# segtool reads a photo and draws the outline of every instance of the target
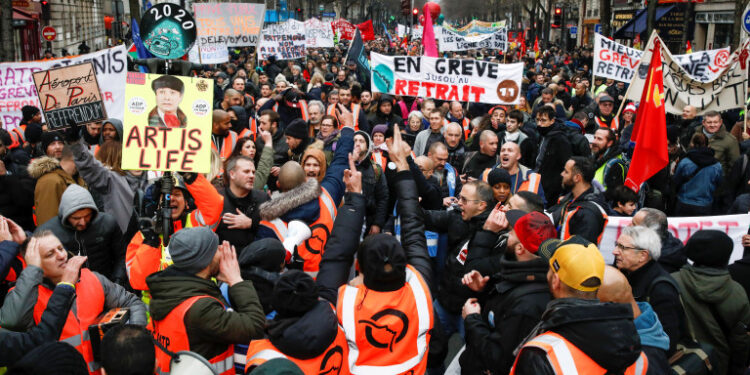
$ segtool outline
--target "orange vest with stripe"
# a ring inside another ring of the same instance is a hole
[[[322,355],[308,359],[298,359],[284,354],[278,349],[267,339],[252,341],[248,347],[245,371],[247,374],[254,367],[259,366],[272,359],[279,358],[285,358],[296,364],[305,374],[330,375],[344,375],[349,374],[347,362],[347,357],[348,349],[346,339],[342,329],[338,326],[338,332],[336,337],[332,343]]]
[[[541,180],[541,175],[534,172],[532,172],[527,175],[528,179],[521,184],[518,191],[528,191],[533,193],[538,194]],[[514,195],[517,192],[513,192]]]
[[[153,333],[154,338],[158,341],[168,350],[175,353],[183,351],[191,350],[184,320],[187,313],[194,303],[203,298],[216,298],[204,295],[191,297],[182,302],[176,307],[162,320],[158,320],[152,319]],[[220,375],[231,375],[235,374],[234,363],[234,350],[233,345],[227,345],[227,350],[213,358],[207,359],[213,369]],[[157,347],[156,352],[157,374],[169,374],[170,368],[171,357]]]
[[[224,137],[222,142],[221,149],[217,149],[216,143],[212,142],[211,141],[212,149],[217,151],[222,159],[223,160],[227,160],[231,155],[236,145],[238,138],[237,133],[231,130],[229,130],[228,134]]]
[[[306,100],[299,100],[297,104],[299,107],[300,113],[301,111],[300,116],[303,120],[308,121],[308,115],[307,104]],[[278,113],[279,105],[277,101],[272,108],[273,110],[274,111]]]
[[[575,207],[573,210],[568,210],[570,203],[563,209],[563,214],[561,218],[561,222],[560,235],[562,240],[566,240],[570,238],[573,234],[570,233],[570,221],[577,212],[582,209],[580,205]],[[604,220],[604,224],[597,238],[597,246],[601,241],[603,234],[604,230],[608,223],[608,216],[605,210],[598,204],[594,202],[587,201],[586,203],[593,205],[598,209],[602,216]]]
[[[617,131],[619,127],[619,120],[617,117],[613,117],[613,118],[609,124],[602,120],[600,116],[596,116],[595,118],[595,122],[596,122],[598,127],[601,127],[610,128],[615,131]]]
[[[249,128],[246,128],[241,131],[238,135],[239,138],[248,137],[252,139],[254,141],[256,141],[257,135],[257,120],[253,117],[252,119],[251,117],[249,124]]]
[[[310,224],[311,236],[301,244],[297,245],[297,255],[304,261],[303,270],[307,272],[318,272],[325,245],[332,229],[337,212],[337,208],[333,199],[325,189],[321,189],[322,191],[319,197],[320,214],[317,220]],[[279,218],[270,221],[264,220],[260,222],[260,225],[265,226],[272,230],[282,243],[287,236],[287,223]]]
[[[582,351],[563,337],[556,333],[551,332],[547,332],[534,338],[528,342],[522,347],[521,351],[529,347],[537,348],[546,352],[548,360],[556,375],[603,375],[608,374],[607,370],[603,368]],[[639,358],[625,370],[624,375],[645,375],[648,369],[648,359],[642,351]],[[516,365],[521,354],[519,352],[510,374],[515,375],[516,371]]]
[[[11,145],[7,148],[12,149],[23,146],[26,142],[25,136],[25,132],[27,125],[23,124],[11,130],[10,133],[12,140]]]
[[[361,108],[360,104],[351,103],[351,110],[353,118],[353,124],[355,131],[359,131],[359,119]],[[339,131],[344,127],[338,119],[336,111],[337,104],[332,104],[334,105],[329,105],[327,109],[326,114],[337,118],[338,123],[339,122]]]
[[[367,289],[364,285],[354,286],[344,285],[339,290],[337,313],[338,319],[344,330],[349,347],[348,364],[352,374],[366,373],[371,374],[424,374],[426,370],[429,345],[433,323],[433,311],[431,295],[429,289],[419,273],[409,264],[406,269],[406,283],[402,288],[391,292],[380,292]]]
[[[82,268],[80,278],[76,285],[75,314],[72,307],[69,312],[59,340],[67,343],[76,348],[87,364],[89,374],[101,374],[99,363],[95,362],[88,329],[90,325],[95,323],[104,310],[105,298],[103,287],[97,276],[87,268]],[[38,298],[33,311],[34,322],[38,324],[54,291],[45,286],[39,285],[38,290]]]

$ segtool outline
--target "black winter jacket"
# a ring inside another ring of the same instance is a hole
[[[369,227],[376,225],[382,229],[384,227],[389,215],[388,208],[388,203],[389,197],[388,186],[385,175],[379,166],[374,166],[368,157],[357,165],[357,170],[362,173],[362,183],[363,193],[366,198],[366,226]],[[378,168],[378,174],[374,169]]]
[[[468,315],[464,321],[466,349],[461,355],[460,360],[462,374],[508,374],[515,359],[514,350],[528,335],[540,320],[551,298],[546,278],[548,264],[541,257],[531,261],[521,262],[502,258],[501,263],[500,281],[491,287],[486,298],[482,302],[482,313]]]
[[[572,147],[566,134],[565,125],[557,122],[548,128],[537,127],[537,130],[542,137],[536,160],[535,171],[541,175],[541,182],[545,195],[546,201],[550,205],[555,203],[562,192],[562,179],[561,174],[567,161],[572,155]]]
[[[261,204],[269,199],[267,194],[260,190],[251,190],[248,195],[242,198],[237,197],[231,192],[229,187],[225,187],[220,193],[224,198],[222,214],[227,213],[237,214],[237,208],[252,220],[252,226],[248,229],[229,229],[227,224],[221,220],[215,232],[219,237],[220,241],[227,241],[236,248],[238,254],[248,245],[254,241],[260,221],[259,208]]]
[[[571,235],[578,235],[593,243],[598,245],[598,239],[604,230],[605,222],[602,212],[599,208],[606,211],[609,206],[605,202],[603,195],[595,191],[593,187],[591,187],[575,199],[571,192],[564,196],[556,206],[552,207],[549,211],[553,213],[554,221],[558,227],[558,231],[561,231],[564,224],[565,216],[579,207],[577,211],[570,219],[568,225],[568,230]]]

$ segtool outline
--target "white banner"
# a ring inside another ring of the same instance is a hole
[[[188,56],[190,62],[201,64],[220,64],[229,61],[229,56],[228,47],[223,44],[211,44],[199,45],[199,43],[195,43],[189,51]]]
[[[741,214],[737,215],[708,216],[694,217],[668,217],[668,224],[669,232],[684,243],[697,231],[703,229],[719,230],[726,233],[734,241],[734,247],[730,262],[731,263],[736,260],[742,258],[744,249],[741,242],[742,235],[746,234],[750,225],[750,215],[746,214]],[[613,264],[614,258],[612,254],[616,240],[622,232],[622,228],[630,225],[632,218],[628,217],[610,217],[602,237],[600,245],[600,250],[607,264]]]
[[[593,75],[625,82],[630,82],[641,61],[642,51],[622,45],[595,33],[594,68]],[[728,61],[730,54],[730,47],[681,55],[673,55],[674,59],[687,73],[698,81],[705,82],[714,80]]]
[[[111,118],[123,119],[125,103],[125,86],[127,70],[127,54],[125,45],[118,46],[79,56],[52,60],[0,63],[0,116],[4,128],[9,131],[18,126],[22,118],[21,109],[25,104],[41,108],[32,75],[33,72],[59,67],[73,65],[88,61],[93,63],[107,114]]]
[[[334,47],[334,36],[332,27],[330,22],[322,22],[316,18],[312,18],[304,21],[306,44],[306,48],[330,48]]]
[[[421,39],[423,34],[423,27],[420,25],[415,25],[411,30],[411,39]]]
[[[684,107],[690,105],[696,107],[699,115],[711,110],[720,111],[744,107],[746,95],[748,64],[748,47],[750,40],[745,40],[737,51],[732,53],[726,61],[724,67],[719,70],[713,80],[701,81],[695,78],[677,62],[665,45],[661,42],[662,68],[664,79],[664,96],[667,112],[674,114],[681,114]],[[643,54],[641,63],[638,67],[629,89],[627,99],[635,101],[640,101],[652,53],[653,39],[657,37],[654,33]]]
[[[498,64],[470,59],[450,59],[419,56],[386,56],[371,52],[371,59],[373,91],[403,96],[416,96],[434,98],[440,100],[452,100],[494,104],[517,104],[520,94],[523,67],[523,63],[507,64]]]
[[[439,47],[441,51],[464,51],[483,48],[496,49],[503,51],[507,49],[508,42],[507,35],[507,29],[503,28],[495,32],[476,36],[463,36],[446,28],[440,28],[440,33],[435,32],[440,42]]]
[[[401,38],[403,38],[407,33],[407,28],[405,25],[399,24],[398,24],[396,29],[398,37]]]
[[[278,24],[272,24],[262,30],[259,54],[261,60],[266,60],[271,56],[275,56],[279,60],[297,59],[305,56],[306,41],[305,34],[305,26],[303,22],[295,20],[289,20]]]

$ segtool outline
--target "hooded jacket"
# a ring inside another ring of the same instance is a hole
[[[116,131],[118,138],[119,141],[123,141],[123,125],[121,120],[114,118],[110,118],[103,122],[103,126],[108,123],[113,125]],[[100,138],[101,140],[101,135]]]
[[[540,258],[529,261],[521,262],[502,257],[498,283],[493,286],[487,285],[491,288],[485,299],[481,301],[482,313],[468,315],[465,319],[465,332],[466,350],[461,354],[460,361],[462,374],[480,374],[489,371],[493,374],[508,374],[515,358],[514,351],[540,320],[551,298],[547,284],[546,276],[548,268],[547,262]]]
[[[99,273],[118,283],[126,281],[125,264],[125,250],[121,232],[113,216],[103,212],[99,212],[89,192],[85,189],[76,185],[71,185],[65,192],[62,197],[58,216],[50,220],[37,228],[37,233],[49,229],[56,235],[67,251],[80,255],[89,256],[84,266]],[[68,218],[77,211],[86,208],[93,210],[93,217],[85,230],[79,232],[68,222]]]
[[[240,106],[232,106],[228,109],[234,112],[237,118],[236,120],[231,120],[231,130],[238,134],[240,134],[243,130],[248,129],[249,125],[249,117],[246,110]]]
[[[208,296],[214,298],[203,298],[194,303],[185,315],[184,321],[187,333],[190,350],[195,352],[206,358],[212,358],[224,352],[229,344],[248,344],[250,340],[262,338],[262,329],[265,323],[265,316],[252,282],[245,280],[228,288],[233,310],[226,310],[224,306],[230,306],[223,297],[219,288],[213,280],[206,280],[172,267],[169,267],[147,277],[146,281],[151,292],[150,315],[152,319],[163,320],[170,312],[187,299],[196,296]]]
[[[128,172],[122,175],[106,167],[91,154],[81,142],[70,145],[74,155],[74,161],[81,177],[85,180],[89,188],[99,193],[102,196],[103,210],[114,217],[121,232],[123,233],[127,232],[134,211],[133,207],[135,193],[131,186],[127,176]]]
[[[362,161],[357,163],[357,170],[362,173],[362,185],[363,193],[367,201],[366,212],[366,227],[368,228],[374,225],[382,229],[384,227],[389,215],[388,208],[389,193],[385,175],[381,167],[372,163],[370,156],[373,149],[373,144],[369,135],[362,131],[355,132],[365,138],[368,145],[368,149]]]
[[[29,176],[37,181],[34,192],[34,212],[36,216],[36,224],[42,224],[54,217],[58,215],[58,209],[62,195],[68,186],[72,184],[77,184],[84,187],[88,187],[85,182],[78,174],[71,176],[60,167],[59,161],[50,157],[46,156],[32,160],[28,167]]]
[[[680,202],[696,206],[710,206],[713,202],[713,194],[721,181],[722,177],[722,169],[721,164],[713,157],[714,151],[710,148],[697,148],[688,151],[687,157],[681,160],[678,164],[673,177],[674,186],[677,187],[677,198]]]
[[[750,348],[750,337],[747,333],[747,328],[750,323],[750,304],[742,286],[732,280],[727,269],[721,269],[698,266],[686,265],[672,275],[681,287],[681,295],[687,320],[696,341],[710,343],[714,348],[714,353],[717,359],[715,367],[717,374],[744,374]]]
[[[279,315],[268,323],[267,332],[267,337],[272,344],[286,355],[303,360],[314,358],[323,354],[330,346],[337,337],[339,327],[335,311],[329,303],[321,300],[310,310],[300,317],[280,317]]]
[[[542,137],[537,156],[535,171],[541,175],[541,184],[545,193],[545,199],[548,204],[553,204],[562,193],[562,179],[561,174],[567,161],[572,155],[572,147],[566,134],[565,125],[556,121],[551,127],[537,127],[537,130]]]
[[[662,246],[661,250],[661,254],[658,260],[659,265],[668,273],[672,273],[678,271],[681,267],[687,263],[687,257],[683,249],[684,245],[683,242],[678,239],[667,230],[666,236],[661,239]]]
[[[600,366],[610,373],[619,374],[636,361],[641,354],[641,341],[633,321],[633,313],[630,305],[611,303],[602,303],[597,300],[589,300],[569,298],[554,299],[549,303],[535,332],[529,338],[549,331],[559,334],[587,355]],[[553,375],[554,371],[550,365],[545,352],[540,349],[529,347],[520,352],[516,365],[516,373],[521,374]]]

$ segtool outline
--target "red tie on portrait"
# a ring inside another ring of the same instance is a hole
[[[165,124],[166,122],[167,127],[172,128],[177,128],[181,126],[180,122],[176,115],[173,113],[165,113],[164,118]]]

